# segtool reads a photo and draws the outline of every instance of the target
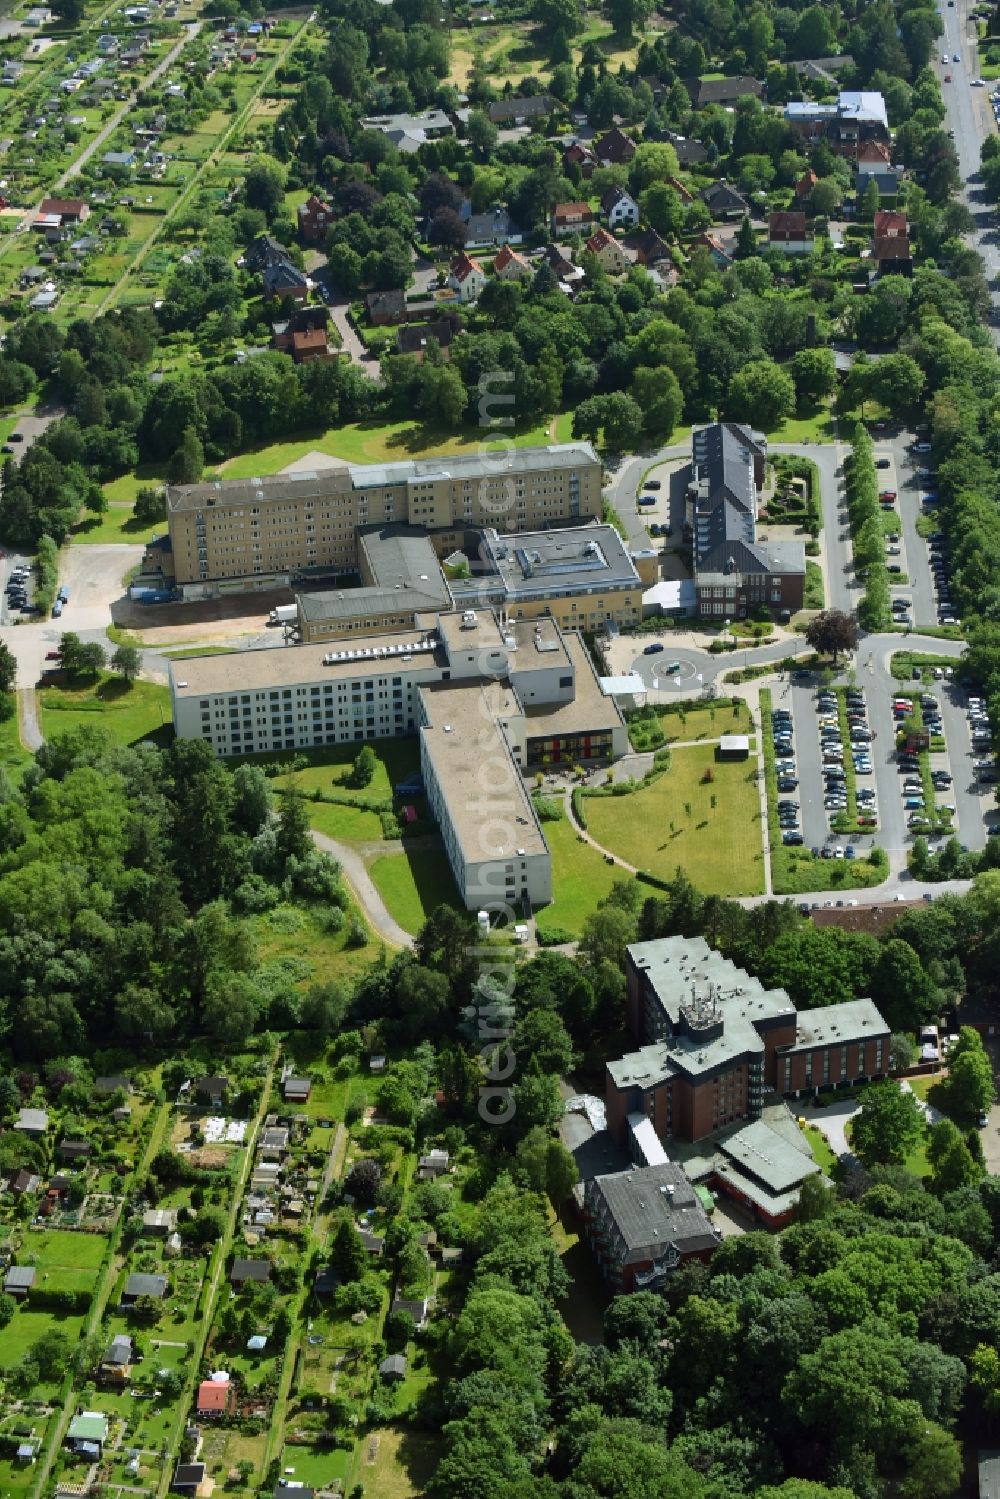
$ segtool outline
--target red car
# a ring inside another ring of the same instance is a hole
[[[61,659],[61,652],[58,650],[51,650],[46,653],[45,659],[48,661],[57,661]]]
[[[886,490],[879,493],[879,500],[882,501],[894,502],[897,497],[897,493],[894,491]]]

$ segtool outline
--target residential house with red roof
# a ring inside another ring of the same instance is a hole
[[[787,254],[805,254],[812,253],[814,246],[813,235],[808,231],[805,212],[800,210],[772,211],[768,221],[768,244],[773,249],[777,249]]]
[[[626,273],[631,263],[622,245],[605,228],[599,227],[586,242],[586,249],[598,259],[603,269],[608,273],[614,275]]]
[[[588,203],[580,201],[555,204],[552,219],[552,229],[555,236],[571,235],[575,233],[589,233],[595,223],[595,219]]]
[[[470,303],[477,300],[485,284],[486,277],[482,267],[476,259],[465,252],[460,252],[451,262],[447,281],[447,285],[458,294],[459,300],[465,303]]]
[[[526,258],[508,245],[504,245],[496,255],[493,262],[493,272],[498,278],[506,280],[517,280],[531,277],[533,273],[531,265]]]
[[[229,1412],[235,1392],[228,1375],[219,1374],[202,1381],[198,1387],[196,1397],[196,1413],[200,1416],[220,1417]]]

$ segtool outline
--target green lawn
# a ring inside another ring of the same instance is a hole
[[[827,407],[819,407],[809,414],[784,420],[778,427],[767,434],[772,443],[829,443],[835,440],[833,420]]]
[[[43,735],[48,739],[86,724],[100,724],[120,743],[131,744],[155,734],[170,733],[171,716],[169,688],[159,684],[137,681],[130,687],[120,678],[105,673],[96,681],[80,687],[51,687],[42,689],[39,694]]]
[[[837,1158],[825,1136],[817,1126],[808,1123],[804,1128],[804,1134],[808,1142],[814,1159],[826,1176],[831,1176],[836,1165]]]
[[[29,1252],[31,1261],[46,1269],[74,1267],[96,1272],[104,1258],[107,1244],[102,1235],[67,1231],[42,1231],[28,1235],[25,1241],[25,1252]]]
[[[0,718],[0,768],[6,771],[13,779],[18,779],[25,769],[33,760],[33,755],[20,742],[15,698],[12,702],[13,711],[7,716]]]
[[[141,465],[138,469],[105,484],[103,488],[110,505],[126,504],[131,508],[134,504],[138,489],[147,486],[162,485],[165,481],[165,476],[162,470],[148,465]]]
[[[165,521],[152,525],[134,519],[132,504],[115,502],[109,504],[108,509],[100,516],[85,511],[83,517],[71,530],[71,539],[74,544],[145,544],[158,530],[161,534],[165,528]]]
[[[77,1342],[85,1320],[83,1315],[65,1315],[46,1310],[32,1309],[30,1305],[21,1305],[3,1332],[3,1354],[5,1363],[12,1366],[45,1334],[53,1330],[58,1330],[66,1335],[72,1346]],[[35,1390],[43,1396],[51,1392],[51,1387],[39,1386]],[[104,1247],[105,1241],[100,1237],[97,1241]]]
[[[552,874],[553,902],[538,913],[536,924],[539,932],[561,928],[577,937],[582,933],[584,922],[610,890],[616,878],[627,878],[626,872],[610,864],[589,844],[580,840],[575,827],[564,817],[556,821],[546,821],[543,825],[543,832],[552,854]],[[588,819],[595,801],[587,802]]]
[[[351,793],[351,788],[344,787],[343,780],[361,747],[359,743],[345,744],[321,749],[290,752],[281,758],[300,760],[307,757],[309,763],[305,766],[275,778],[275,786],[294,784],[307,796],[313,789]],[[419,771],[419,746],[416,738],[370,740],[370,747],[375,754],[376,766],[371,782],[356,792],[359,804],[365,805],[392,797],[394,785]]]
[[[753,720],[745,700],[740,699],[730,705],[714,704],[680,712],[668,712],[661,716],[661,723],[667,743],[682,743],[705,739],[718,739],[722,734],[747,733],[753,732]]]
[[[347,843],[361,843],[374,841],[382,839],[382,825],[378,814],[364,808],[333,803],[306,801],[310,827],[329,837]]]
[[[716,762],[714,745],[675,750],[670,769],[649,785],[624,797],[602,796],[585,798],[587,822],[592,836],[604,847],[646,871],[669,880],[681,866],[697,888],[707,894],[740,895],[760,893],[764,888],[762,844],[756,761]],[[711,781],[702,780],[710,771]]]
[[[390,422],[369,421],[349,424],[301,439],[262,446],[224,462],[218,469],[219,476],[227,480],[274,474],[316,450],[349,463],[368,464],[432,455],[454,454],[478,450],[483,440],[483,432],[443,433],[411,420]],[[542,445],[551,441],[548,422],[502,440],[519,446]]]
[[[389,912],[402,928],[415,935],[430,914],[439,904],[449,904],[461,908],[449,865],[443,850],[432,849],[399,852],[380,856],[370,865],[369,873]]]

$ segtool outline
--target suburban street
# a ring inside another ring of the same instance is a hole
[[[976,222],[976,227],[966,240],[978,250],[984,261],[994,300],[993,329],[995,339],[1000,343],[1000,295],[997,284],[1000,273],[1000,235],[994,225],[996,214],[982,192],[979,182],[981,142],[995,130],[988,94],[998,84],[992,83],[986,88],[972,87],[972,80],[979,76],[979,60],[970,0],[957,0],[954,9],[942,3],[939,8],[944,24],[944,32],[936,62],[939,77],[950,72],[952,84],[941,83],[947,111],[946,127],[954,131],[954,141],[964,186],[959,195],[969,208]],[[950,59],[957,53],[961,61],[942,64],[939,59],[946,51]]]

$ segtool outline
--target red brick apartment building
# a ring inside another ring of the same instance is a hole
[[[626,967],[629,1024],[640,1048],[607,1066],[606,1101],[608,1129],[619,1145],[628,1148],[631,1114],[648,1118],[661,1141],[697,1141],[734,1122],[759,1120],[765,1093],[792,1095],[882,1077],[888,1069],[890,1029],[869,998],[798,1013],[783,989],[769,989],[708,946],[704,939],[674,937],[629,946]]]

